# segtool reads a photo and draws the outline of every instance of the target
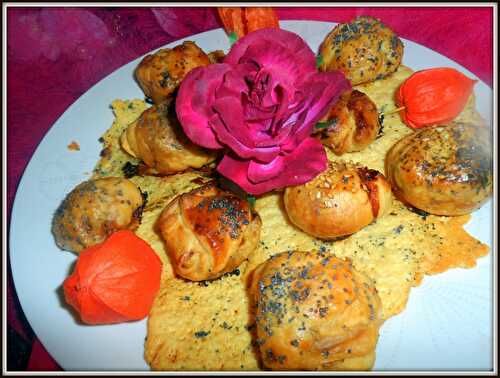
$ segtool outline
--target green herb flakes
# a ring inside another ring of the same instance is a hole
[[[203,338],[209,335],[210,333],[210,331],[206,331],[200,330],[202,331],[198,331],[194,333],[194,336],[197,338]]]

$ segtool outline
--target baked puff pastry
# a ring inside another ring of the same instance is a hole
[[[184,77],[193,69],[197,67],[209,65],[211,63],[207,54],[192,41],[186,41],[172,49],[168,48],[161,49],[154,53],[146,56],[140,63],[135,71],[135,78],[146,96],[152,99],[155,104],[159,104],[169,99],[177,88]]]
[[[261,354],[263,364],[268,368],[274,370],[369,370],[374,362],[379,329],[383,322],[381,316],[381,301],[370,279],[362,273],[355,270],[349,260],[343,260],[327,253],[294,251],[277,254],[257,267],[251,278],[250,293],[254,301],[257,341]]]
[[[370,82],[384,78],[396,71],[402,60],[404,47],[402,42],[394,32],[378,20],[367,16],[362,16],[348,23],[336,25],[322,43],[319,51],[323,61],[319,67],[321,71],[340,70],[350,81],[353,86],[358,84]]]
[[[237,268],[257,246],[260,239],[261,220],[258,214],[252,211],[248,202],[230,193],[220,190],[213,184],[209,184],[181,195],[172,200],[163,211],[156,225],[164,241],[172,262],[173,267],[178,275],[193,281],[198,281],[214,279]]]
[[[352,163],[337,161],[330,161],[326,170],[308,183],[286,188],[284,195],[284,203],[288,216],[292,223],[307,233],[316,237],[324,239],[332,239],[353,234],[388,212],[392,203],[391,187],[384,177],[380,172]]]
[[[378,117],[378,112],[375,103],[364,93],[357,90],[345,91],[328,113],[321,121],[324,127],[316,128],[314,136],[326,146],[330,147],[336,155],[341,155],[347,152],[352,152],[361,151],[376,139],[381,127]]]
[[[423,128],[403,138],[393,145],[386,155],[385,166],[386,173],[395,194],[399,199],[417,208],[432,214],[448,216],[456,216],[470,213],[483,205],[492,194],[493,186],[493,170],[492,131],[485,125],[473,123],[453,122],[449,124]]]
[[[131,155],[142,160],[147,168],[144,173],[151,174],[166,175],[181,172],[191,168],[197,169],[215,160],[218,155],[218,151],[205,149],[194,144],[187,137],[173,112],[173,106],[167,103],[159,104],[146,109],[137,120],[130,124],[120,138],[122,148]]]
[[[140,190],[136,185],[127,179],[116,177],[109,177],[84,182],[75,187],[66,197],[57,210],[53,219],[52,230],[57,245],[62,249],[79,253],[83,249],[102,242],[113,232],[124,229],[135,230],[139,225],[143,208],[144,200]]]

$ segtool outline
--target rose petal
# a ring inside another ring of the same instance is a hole
[[[215,94],[215,98],[230,96],[235,97],[233,96],[239,97],[244,94],[248,94],[249,90],[248,84],[245,80],[245,76],[250,75],[254,75],[257,71],[258,67],[253,64],[241,64],[236,66],[235,66],[230,70],[225,73],[223,80],[217,90]]]
[[[240,64],[248,62],[252,62],[258,65],[260,69],[257,75],[261,76],[270,75],[275,84],[278,83],[282,86],[291,88],[300,84],[311,72],[308,67],[301,64],[301,61],[297,61],[297,57],[286,47],[275,45],[270,50],[268,41],[262,40],[255,43],[248,47],[243,56],[239,60]],[[258,76],[255,81],[259,81]]]
[[[278,156],[273,160],[266,164],[262,164],[254,161],[250,161],[247,174],[248,178],[252,183],[257,184],[262,182],[267,181],[281,174],[285,168],[285,158],[282,156]]]
[[[250,33],[237,41],[232,47],[230,51],[226,56],[223,63],[232,64],[237,64],[249,46],[260,41],[267,41],[268,46],[272,46],[279,45],[284,47],[289,50],[294,55],[294,59],[297,64],[303,67],[304,72],[316,72],[316,67],[315,54],[303,39],[296,34],[282,29],[272,28],[264,28]]]
[[[258,183],[253,183],[249,180],[248,175],[250,161],[246,160],[242,160],[230,155],[225,155],[221,162],[217,167],[217,171],[237,184],[248,193],[256,195],[265,193],[272,190],[294,185],[299,185],[307,182],[311,180],[326,169],[327,165],[327,160],[326,153],[322,144],[314,138],[307,138],[293,153],[283,156],[284,170],[272,179]]]
[[[198,67],[189,72],[183,80],[180,86],[176,101],[176,112],[184,131],[191,141],[201,146],[208,148],[222,148],[210,126],[209,121],[213,115],[212,105],[215,99],[216,88],[221,84],[225,73],[231,70],[231,66],[223,64],[213,64],[205,67]]]
[[[243,145],[249,148],[255,147],[252,136],[252,132],[248,128],[245,122],[240,98],[230,97],[217,98],[212,106],[215,113],[219,115],[221,122],[212,122],[212,128],[217,135],[219,140],[231,148],[233,148],[233,144],[235,144],[235,149],[239,147],[236,145]]]
[[[351,89],[351,84],[340,71],[330,71],[328,72],[322,72],[311,75],[305,83],[298,89],[304,93],[305,102],[303,105],[305,110],[305,114],[301,122],[296,122],[291,133],[292,137],[287,142],[286,146],[282,146],[286,150],[293,150],[306,138],[310,135],[315,125],[326,113],[329,109],[338,99],[343,92]]]
[[[261,131],[267,131],[270,125],[267,124],[266,121],[272,121],[276,112],[277,105],[267,107],[261,106],[252,102],[246,95],[243,95],[241,101],[244,110],[245,118],[246,122],[255,123],[256,128],[254,129]],[[264,124],[261,123],[264,122]]]
[[[230,97],[226,97],[217,100],[214,105],[214,108],[217,113],[210,119],[210,124],[218,139],[222,144],[226,145],[241,158],[246,159],[256,159],[263,162],[270,162],[277,156],[280,150],[278,146],[272,146],[260,148],[255,146],[251,133],[244,122],[241,105],[236,99]]]

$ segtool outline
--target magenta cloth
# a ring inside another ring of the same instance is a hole
[[[49,129],[65,110],[93,85],[120,67],[146,53],[182,37],[221,27],[214,8],[130,8],[124,7],[44,8],[8,7],[7,12],[7,156],[8,160],[7,183],[8,220],[19,180],[36,147]],[[314,20],[336,22],[346,22],[360,15],[370,15],[380,19],[400,36],[428,47],[461,64],[490,86],[493,80],[493,6],[473,7],[288,7],[276,8],[279,20]],[[61,370],[33,334],[22,313],[9,274],[8,281],[8,324],[25,340],[32,343],[31,357],[25,370]]]

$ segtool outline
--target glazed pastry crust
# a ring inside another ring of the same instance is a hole
[[[53,219],[52,230],[56,243],[61,249],[78,252],[86,248],[102,242],[113,232],[124,229],[134,230],[139,226],[143,205],[143,198],[140,189],[127,179],[114,177],[86,181],[80,184],[69,193],[57,210]]]
[[[440,125],[421,129],[399,140],[387,153],[385,163],[386,173],[395,194],[399,199],[431,214],[451,216],[461,215],[470,213],[484,204],[492,193],[492,161],[491,138],[489,129],[483,125],[470,123],[454,122],[448,125]]]
[[[237,268],[257,246],[260,237],[261,220],[257,213],[252,212],[248,202],[230,193],[221,191],[214,184],[209,184],[181,195],[172,200],[163,211],[158,220],[157,227],[164,241],[176,273],[182,277],[194,281],[214,279]]]
[[[362,16],[349,23],[337,25],[327,36],[320,46],[320,53],[322,57],[322,63],[320,67],[321,71],[341,70],[353,85],[370,82],[386,77],[396,71],[401,62],[404,48],[402,42],[394,32],[378,20],[371,17]]]
[[[309,234],[322,239],[330,239],[353,234],[388,212],[392,203],[391,187],[380,172],[356,164],[339,161],[329,161],[328,169],[306,184],[286,188],[284,195],[284,203],[288,216],[292,223]]]
[[[208,55],[209,60],[211,64],[222,63],[225,57],[225,54],[223,50],[213,50],[215,51],[211,51]]]
[[[210,65],[209,57],[192,41],[185,41],[185,42],[171,49],[167,48],[159,50],[153,54],[147,55],[141,62],[135,71],[135,78],[146,96],[152,99],[155,104],[160,104],[169,98],[177,88],[184,77],[193,69],[197,67]]]
[[[315,130],[314,136],[326,146],[330,147],[336,155],[341,155],[348,152],[354,152],[361,151],[376,139],[381,127],[378,118],[378,112],[375,103],[365,94],[357,90],[344,92],[344,93],[321,121],[331,126]]]
[[[122,135],[120,140],[122,148],[131,155],[142,160],[147,167],[144,173],[151,174],[167,175],[184,171],[190,168],[197,169],[215,160],[218,155],[218,151],[205,149],[194,144],[188,139],[174,114],[172,114],[172,108],[170,104],[165,103],[160,105],[155,105],[145,110],[137,120],[130,124]]]
[[[256,309],[257,340],[264,365],[272,370],[333,370],[340,369],[365,370],[370,369],[373,363],[379,328],[382,324],[381,313],[381,302],[375,289],[368,277],[354,269],[349,259],[344,260],[323,252],[305,252],[295,251],[282,253],[272,257],[257,267],[252,276],[250,290]]]

